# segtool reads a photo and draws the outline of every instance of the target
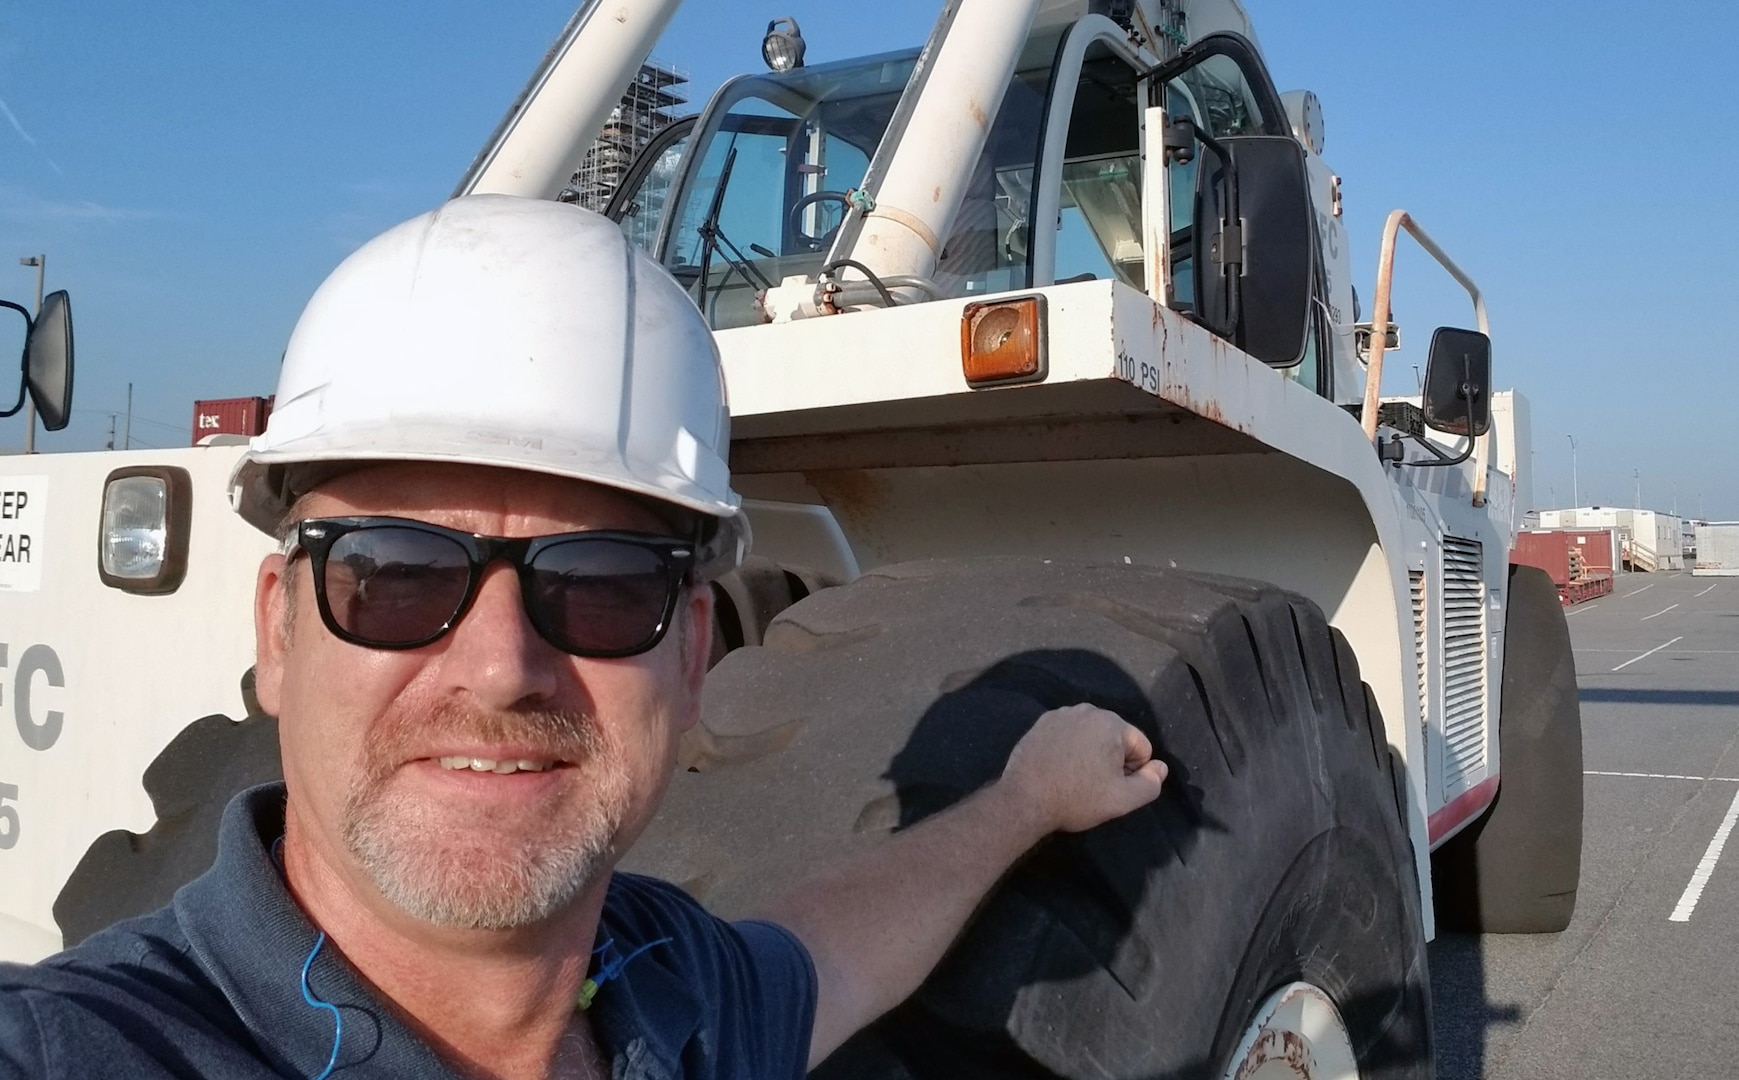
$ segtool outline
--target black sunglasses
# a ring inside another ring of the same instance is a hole
[[[458,623],[473,602],[486,565],[503,558],[516,567],[527,617],[544,640],[568,654],[596,658],[626,657],[653,649],[665,636],[694,557],[694,544],[674,538],[627,532],[591,531],[533,537],[507,538],[470,534],[423,522],[389,517],[345,517],[302,520],[286,555],[299,548],[309,554],[319,611],[325,626],[341,640],[373,649],[410,650],[436,641]]]

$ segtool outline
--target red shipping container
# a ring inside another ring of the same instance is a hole
[[[261,397],[195,401],[191,444],[196,445],[211,435],[255,436],[262,432],[271,408],[271,400]]]
[[[1614,583],[1613,573],[1614,549],[1612,530],[1560,530],[1519,533],[1510,555],[1510,563],[1537,567],[1547,572],[1558,589],[1562,602],[1567,605],[1589,600],[1612,591]]]
[[[1562,532],[1523,532],[1518,534],[1510,555],[1510,563],[1536,567],[1548,573],[1555,585],[1562,587],[1570,583],[1570,552],[1573,536]]]
[[[1564,533],[1581,554],[1586,576],[1611,575],[1614,570],[1614,540],[1611,529],[1595,530],[1565,530]]]

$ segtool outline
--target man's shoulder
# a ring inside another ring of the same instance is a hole
[[[198,967],[188,959],[189,944],[171,908],[166,907],[148,914],[120,922],[95,934],[80,943],[30,965],[0,964],[0,991],[38,991],[51,994],[76,990],[95,995],[121,994],[136,995],[139,990],[166,989],[180,976],[189,981],[200,979]]]
[[[0,964],[0,1077],[59,1074],[74,1063],[103,1062],[130,1075],[171,1075],[173,1068],[158,1073],[124,1064],[130,1061],[140,1066],[157,1055],[146,1048],[194,1029],[209,1032],[223,1014],[222,999],[193,958],[171,910],[165,909],[106,929],[74,947],[32,965]]]
[[[102,929],[75,946],[36,963],[0,963],[0,998],[28,997],[37,1011],[69,1009],[107,1014],[106,1003],[127,1002],[135,1008],[171,1007],[177,1003],[203,1004],[217,992],[191,952],[190,944],[170,907]]]

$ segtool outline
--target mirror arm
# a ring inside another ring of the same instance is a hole
[[[15,415],[23,409],[27,396],[27,381],[29,348],[28,343],[35,325],[29,311],[21,305],[5,300],[0,300],[0,307],[11,309],[20,313],[26,320],[26,331],[25,335],[26,347],[20,358],[20,381],[17,402],[10,408],[0,412],[0,420]]]
[[[1231,264],[1228,258],[1228,249],[1235,240],[1238,248],[1235,258],[1239,278],[1243,276],[1244,264],[1241,208],[1239,204],[1239,187],[1235,159],[1225,145],[1205,132],[1190,118],[1180,117],[1173,124],[1173,128],[1185,128],[1225,164],[1227,183],[1226,220],[1220,223],[1221,264],[1222,270]],[[1235,280],[1228,285],[1228,322],[1231,335],[1237,335],[1241,319],[1240,288]],[[1175,144],[1173,137],[1168,132],[1166,153],[1173,153]]]
[[[1192,136],[1213,151],[1231,167],[1232,163],[1232,156],[1223,143],[1206,133],[1190,117],[1179,117],[1171,122],[1171,129],[1187,129]],[[1174,151],[1182,148],[1183,140],[1179,139],[1168,131],[1166,142],[1166,151]]]
[[[1456,465],[1468,460],[1479,438],[1469,433],[1465,445],[1454,458],[1446,454],[1422,435],[1412,436],[1417,442],[1436,457],[1435,461],[1398,462],[1419,467],[1438,467]],[[1458,396],[1469,403],[1467,421],[1470,433],[1473,427],[1471,360],[1463,354],[1463,378],[1458,391]]]
[[[8,418],[15,415],[23,409],[27,393],[22,378],[21,385],[17,401],[11,408],[0,411],[0,419]]]
[[[1444,452],[1422,436],[1413,436],[1414,440],[1435,456],[1437,460],[1432,461],[1424,460],[1402,462],[1398,463],[1416,467],[1439,467],[1457,465],[1468,460],[1471,455],[1477,440],[1472,437],[1467,438],[1464,447],[1453,457]]]

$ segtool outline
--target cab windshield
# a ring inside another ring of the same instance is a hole
[[[756,296],[790,277],[815,278],[822,270],[840,227],[855,210],[851,201],[889,131],[920,54],[913,49],[778,74],[744,76],[723,87],[692,131],[660,152],[680,156],[680,181],[670,197],[641,198],[663,173],[647,169],[617,205],[637,207],[642,216],[662,210],[655,256],[687,288],[716,330],[762,323]],[[1032,283],[1030,208],[1055,36],[1033,39],[1001,103],[928,282],[930,296],[974,296],[1028,287]],[[1074,186],[1084,189],[1111,183],[1096,174]],[[635,217],[631,236],[645,231],[646,223]]]
[[[915,66],[917,49],[771,75],[744,76],[721,90],[689,145],[687,172],[658,257],[696,297],[716,328],[760,322],[753,309],[755,294],[788,276],[816,274],[849,206],[847,193],[860,186]]]

